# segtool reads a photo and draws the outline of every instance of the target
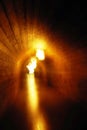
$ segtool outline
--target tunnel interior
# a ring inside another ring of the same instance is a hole
[[[87,118],[87,39],[86,37],[87,23],[86,19],[87,15],[87,8],[80,3],[75,3],[71,1],[70,8],[67,3],[68,2],[53,0],[49,1],[41,0],[1,0],[0,3],[0,130],[33,130],[40,130],[32,127],[31,119],[32,121],[31,115],[30,108],[27,107],[29,103],[27,100],[27,78],[30,74],[26,66],[30,61],[32,57],[35,57],[36,49],[43,49],[45,53],[45,60],[41,61],[37,59],[37,66],[34,72],[35,85],[37,83],[37,89],[39,101],[39,105],[42,111],[46,117],[47,124],[49,127],[49,129],[40,129],[43,130],[78,130],[76,129],[87,130],[87,124],[86,122]],[[81,8],[83,9],[81,12]]]

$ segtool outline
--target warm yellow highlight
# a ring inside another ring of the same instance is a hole
[[[39,49],[37,48],[42,49],[46,49],[46,41],[42,39],[37,38],[33,41],[33,45],[34,49]]]
[[[37,49],[36,53],[36,57],[40,60],[44,60],[45,58],[44,50],[38,49]]]

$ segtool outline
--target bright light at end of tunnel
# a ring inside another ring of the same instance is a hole
[[[34,69],[35,69],[37,65],[37,61],[36,58],[32,58],[29,64],[26,66],[29,71],[30,74],[33,74],[34,73]]]
[[[45,58],[44,50],[40,49],[37,49],[36,53],[36,57],[40,60],[44,60]]]

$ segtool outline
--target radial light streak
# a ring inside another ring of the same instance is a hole
[[[37,88],[34,77],[34,74],[30,74],[28,75],[27,76],[27,81],[28,93],[28,97],[29,107],[31,115],[31,119],[33,119],[31,121],[33,126],[33,130],[47,130],[46,127],[45,119],[43,117],[39,109],[39,102]]]

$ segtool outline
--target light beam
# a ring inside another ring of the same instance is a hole
[[[31,121],[33,126],[33,130],[47,130],[45,120],[42,115],[39,108],[39,102],[38,95],[37,86],[35,82],[34,74],[31,74],[27,75],[27,80],[28,94],[28,102],[31,115],[31,119],[33,119]]]

